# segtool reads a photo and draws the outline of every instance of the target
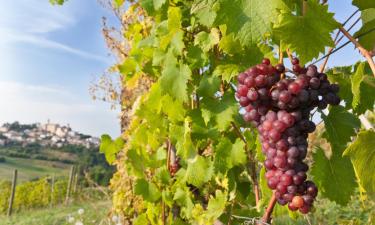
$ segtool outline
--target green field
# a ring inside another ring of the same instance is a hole
[[[85,225],[96,225],[100,224],[104,225],[115,224],[110,222],[110,220],[107,216],[112,204],[108,201],[100,201],[98,202],[90,202],[80,203],[74,204],[70,206],[58,206],[51,208],[47,209],[33,210],[27,211],[13,215],[9,218],[5,216],[0,216],[1,225],[57,225],[74,224],[78,221],[80,221]],[[69,217],[74,218],[74,222],[69,223],[68,220]],[[78,212],[79,209],[83,209],[83,214],[80,215]]]
[[[0,180],[11,180],[12,178],[14,169],[18,169],[18,182],[28,181],[36,178],[50,175],[61,176],[68,176],[69,170],[70,165],[59,162],[54,162],[41,160],[29,159],[17,158],[5,157],[7,162],[0,163]]]

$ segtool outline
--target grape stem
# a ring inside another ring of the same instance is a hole
[[[259,185],[257,181],[256,165],[254,161],[254,159],[251,153],[249,153],[248,148],[247,142],[245,138],[240,130],[234,122],[231,122],[231,126],[233,127],[234,131],[239,138],[245,143],[245,147],[247,154],[248,152],[249,163],[250,161],[249,169],[250,173],[250,177],[252,181],[253,185],[253,190],[255,197],[256,206],[258,207],[259,206],[260,198],[259,189]]]
[[[375,64],[373,60],[372,56],[370,52],[364,48],[362,46],[346,29],[342,26],[339,27],[339,28],[342,33],[350,40],[367,60],[369,64],[372,71],[374,78],[375,76]]]
[[[262,218],[262,222],[266,223],[270,223],[271,219],[271,216],[274,208],[277,201],[276,200],[276,196],[274,191],[273,194],[270,200],[267,208]]]

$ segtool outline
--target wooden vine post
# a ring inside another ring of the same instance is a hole
[[[53,206],[54,194],[55,177],[55,175],[52,175],[51,180],[51,192],[50,207],[51,207]]]
[[[15,195],[17,179],[17,175],[18,175],[17,169],[15,169],[14,172],[13,177],[11,190],[11,194],[9,200],[9,205],[8,209],[7,216],[11,216],[12,213],[13,203]]]
[[[65,204],[67,205],[69,202],[71,192],[73,180],[74,174],[74,166],[72,166],[70,172],[68,184],[67,188],[66,197]]]

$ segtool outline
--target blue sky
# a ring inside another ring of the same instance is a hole
[[[75,130],[98,136],[103,133],[108,133],[114,136],[119,135],[118,110],[111,110],[109,104],[92,100],[88,92],[89,85],[95,77],[99,77],[114,61],[107,49],[101,33],[101,16],[110,16],[110,22],[114,22],[110,13],[95,0],[70,0],[63,6],[51,6],[47,0],[18,0],[16,1],[2,1],[0,10],[0,123],[18,120],[25,123],[38,122],[45,122],[48,118],[55,122],[65,124],[69,123]],[[349,65],[362,57],[354,50],[351,44],[330,58],[329,65]],[[355,9],[350,0],[330,1],[330,10],[336,13],[335,17],[340,21],[344,21]]]

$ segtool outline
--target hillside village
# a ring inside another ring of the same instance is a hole
[[[48,121],[46,124],[38,123],[27,125],[21,124],[17,122],[11,123],[7,123],[3,124],[0,128],[0,146],[5,146],[11,143],[16,143],[20,144],[24,146],[32,144],[38,144],[42,146],[47,146],[60,148],[67,145],[74,145],[83,146],[87,148],[96,147],[99,145],[99,138],[94,137],[87,135],[82,134],[78,132],[72,130],[69,125],[62,125]]]

